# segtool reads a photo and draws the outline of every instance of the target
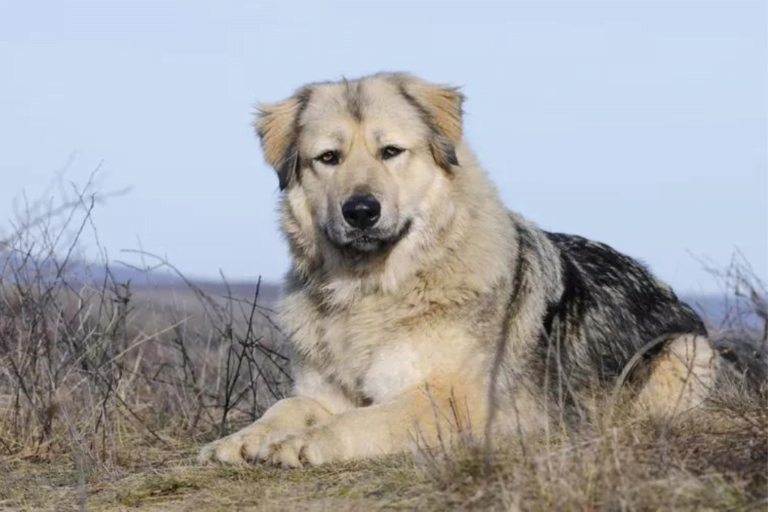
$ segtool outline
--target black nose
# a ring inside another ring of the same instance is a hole
[[[360,229],[364,229],[369,228],[376,224],[380,216],[381,210],[381,205],[374,196],[370,195],[358,195],[352,196],[345,201],[342,206],[342,214],[347,223],[351,226]]]

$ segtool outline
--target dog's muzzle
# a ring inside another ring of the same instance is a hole
[[[332,244],[344,254],[356,259],[363,256],[379,254],[388,250],[405,237],[411,229],[412,222],[409,218],[399,229],[393,230],[375,226],[363,229],[351,227],[350,223],[346,229],[336,230],[327,225],[324,231],[327,238]],[[362,222],[370,222],[369,219]]]

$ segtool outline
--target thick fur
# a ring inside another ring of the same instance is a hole
[[[585,417],[605,403],[601,398],[619,383],[633,390],[637,406],[656,414],[671,414],[697,406],[705,397],[716,373],[716,354],[710,347],[702,321],[643,265],[603,244],[570,235],[547,233],[506,208],[462,138],[462,95],[454,88],[433,84],[405,74],[381,74],[350,81],[307,85],[286,101],[262,106],[255,122],[267,160],[277,171],[282,192],[281,223],[293,259],[280,309],[280,321],[290,341],[295,382],[293,397],[278,402],[255,424],[203,448],[200,459],[234,463],[259,460],[291,467],[375,456],[407,450],[414,440],[431,444],[470,427],[475,435],[513,435],[539,428],[556,413],[570,421]],[[340,206],[347,197],[360,193],[373,194],[382,204],[381,218],[373,229],[363,233],[345,224]],[[405,150],[393,158],[382,157],[386,145]],[[330,150],[339,159],[328,166],[321,157]]]

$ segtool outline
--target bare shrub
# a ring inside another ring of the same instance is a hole
[[[172,447],[182,439],[193,441],[224,435],[232,423],[255,419],[276,399],[282,396],[289,381],[280,333],[269,320],[270,310],[259,302],[260,285],[247,297],[234,295],[212,296],[185,279],[189,287],[157,293],[143,283],[138,292],[131,281],[122,281],[105,256],[100,265],[86,266],[78,256],[78,244],[87,229],[99,243],[92,217],[94,206],[102,200],[91,182],[57,204],[39,202],[24,211],[0,247],[0,452],[43,461],[70,452],[85,469],[120,467],[124,461],[138,456],[136,446]],[[174,268],[161,260],[159,265]]]

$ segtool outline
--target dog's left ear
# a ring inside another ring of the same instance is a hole
[[[291,97],[281,102],[258,105],[254,125],[260,139],[265,159],[277,172],[281,191],[288,187],[298,176],[299,159],[297,147],[299,128],[299,118],[309,100],[310,90],[307,88],[299,91]]]
[[[423,119],[430,129],[431,133],[430,147],[436,162],[443,168],[450,171],[452,166],[459,165],[455,148],[462,139],[463,121],[463,106],[464,95],[455,87],[427,82],[409,75],[397,75],[397,81],[401,95],[419,111]]]

